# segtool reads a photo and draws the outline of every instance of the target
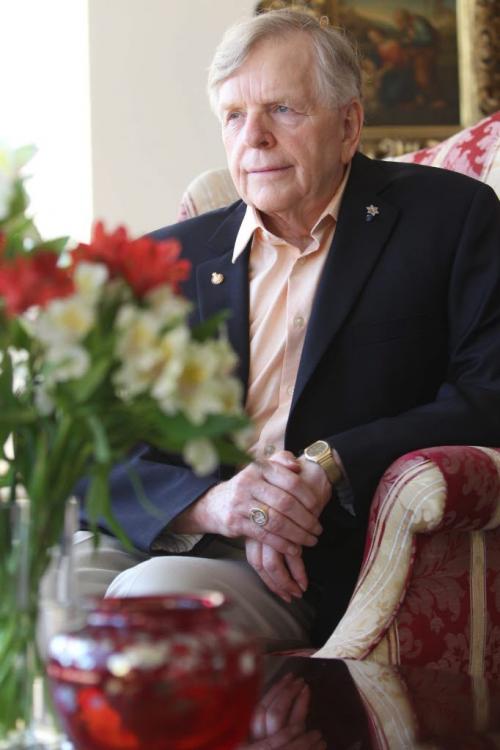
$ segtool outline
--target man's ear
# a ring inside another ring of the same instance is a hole
[[[340,111],[342,119],[343,133],[343,139],[341,153],[343,163],[346,164],[352,159],[358,148],[364,119],[364,112],[362,104],[358,99],[354,99],[348,104],[341,107]]]

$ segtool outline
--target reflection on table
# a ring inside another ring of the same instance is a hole
[[[500,748],[500,683],[453,673],[424,668],[390,667],[369,662],[328,660],[298,657],[267,657],[267,678],[262,697],[253,718],[251,738],[240,750],[472,750]]]

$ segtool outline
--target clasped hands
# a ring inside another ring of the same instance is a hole
[[[309,585],[302,557],[302,546],[314,547],[323,529],[318,519],[331,496],[331,485],[323,469],[318,465],[302,457],[297,458],[289,451],[279,451],[268,460],[250,463],[229,480],[214,486],[180,516],[173,531],[214,533],[230,538],[245,537],[247,559],[269,589],[289,603],[293,597],[300,597]],[[265,525],[259,525],[250,518],[250,510],[256,507],[264,508],[268,517]]]

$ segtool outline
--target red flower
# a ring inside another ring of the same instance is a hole
[[[83,261],[105,263],[112,277],[121,276],[126,280],[139,298],[159,285],[169,283],[176,292],[180,282],[188,278],[191,265],[187,259],[179,259],[181,248],[179,242],[174,239],[158,241],[146,237],[130,240],[124,227],[120,227],[112,233],[106,234],[103,223],[98,221],[94,228],[91,244],[80,244],[72,253],[74,266]]]
[[[44,306],[51,300],[68,296],[74,292],[74,285],[67,269],[57,267],[58,255],[48,251],[40,251],[28,256],[18,257],[8,261],[0,258],[0,297],[3,297],[7,316],[12,317],[23,312],[30,307],[35,305]]]

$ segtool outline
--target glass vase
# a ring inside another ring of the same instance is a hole
[[[0,750],[68,750],[72,747],[60,729],[54,712],[46,678],[43,655],[46,642],[52,635],[57,621],[57,629],[67,621],[71,601],[53,598],[40,600],[40,588],[50,557],[46,549],[40,555],[41,546],[35,545],[29,498],[21,497],[10,503],[0,502],[0,738]],[[66,591],[70,589],[70,571],[61,546],[56,554],[52,552],[56,565],[54,576],[56,581],[63,580]],[[74,516],[74,506],[70,505],[66,520]],[[63,594],[63,587],[59,584],[59,593]]]
[[[259,689],[260,652],[255,640],[228,623],[220,614],[225,599],[218,591],[201,594],[173,594],[168,596],[101,600],[88,614],[85,625],[80,629],[57,635],[50,643],[47,670],[52,684],[55,703],[68,733],[77,748],[89,750],[230,750],[238,746],[246,736]]]

